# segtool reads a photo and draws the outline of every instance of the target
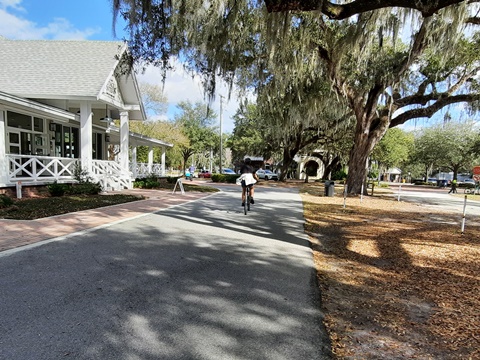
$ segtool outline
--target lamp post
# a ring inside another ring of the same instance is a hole
[[[222,174],[222,162],[223,144],[223,135],[222,122],[223,124],[222,117],[223,108],[222,110],[223,101],[223,97],[224,98],[221,94],[220,96],[220,154],[219,158],[220,162],[219,169],[220,174]]]

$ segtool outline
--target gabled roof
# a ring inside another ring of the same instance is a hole
[[[119,61],[128,49],[124,42],[98,41],[66,41],[44,40],[8,40],[0,37],[0,91],[15,95],[20,97],[32,99],[64,100],[75,101],[84,100],[108,102],[105,97],[105,86],[114,77]],[[118,74],[116,78],[125,108],[131,111],[134,119],[144,120],[145,113],[138,89],[136,85],[135,74]]]
[[[10,40],[0,39],[0,86],[2,91],[26,98],[63,99],[70,97],[96,97],[119,60],[115,57],[120,55],[126,50],[123,42],[88,41],[61,41],[39,40]]]

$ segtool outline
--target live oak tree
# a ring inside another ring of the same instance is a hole
[[[264,158],[269,158],[272,154],[271,139],[268,139],[262,132],[262,118],[261,118],[256,105],[246,101],[241,104],[233,118],[234,122],[234,127],[233,132],[226,144],[231,150],[233,163],[240,164],[246,155],[263,157]]]
[[[261,87],[258,94],[257,105],[262,125],[262,134],[281,151],[282,164],[280,176],[280,181],[285,178],[297,154],[318,152],[318,149],[332,149],[331,143],[347,138],[348,129],[353,124],[351,111],[335,95],[322,78],[299,76],[297,71],[291,76],[285,75],[282,81],[287,84],[286,79],[290,80],[286,87],[274,80],[269,81]],[[335,161],[339,159],[335,156],[331,157],[324,153],[323,161],[329,171],[330,160]]]
[[[442,108],[458,102],[474,103],[479,101],[478,70],[478,53],[479,39],[473,27],[467,37],[463,35],[466,25],[479,23],[476,15],[477,1],[440,1],[393,0],[381,1],[359,0],[341,4],[324,1],[266,1],[266,8],[275,14],[268,14],[261,2],[214,0],[207,3],[197,0],[184,1],[114,0],[114,10],[126,19],[130,28],[132,56],[154,64],[167,66],[170,56],[180,56],[186,65],[204,75],[207,92],[213,94],[215,90],[215,78],[217,74],[232,82],[239,76],[245,86],[252,86],[259,90],[266,80],[266,73],[286,88],[295,77],[300,81],[314,74],[329,80],[334,91],[345,100],[356,119],[355,137],[349,160],[348,190],[353,193],[358,193],[366,173],[366,161],[372,150],[388,129],[419,117],[430,117]],[[292,52],[288,44],[297,44],[297,48]],[[246,73],[257,76],[249,79]]]
[[[470,172],[478,159],[480,155],[480,149],[476,148],[476,144],[480,141],[480,132],[477,124],[471,120],[466,122],[451,122],[422,129],[416,136],[415,147],[416,156],[421,162],[421,158],[427,164],[444,171],[453,172],[453,178],[457,179],[458,172],[463,171]]]

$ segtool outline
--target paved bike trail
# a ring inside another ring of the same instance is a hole
[[[2,316],[0,327],[0,359],[281,359],[329,359],[330,355],[328,337],[323,327],[311,249],[303,232],[302,202],[295,189],[259,188],[255,195],[256,202],[247,216],[242,214],[239,187],[223,186],[222,192],[162,210],[65,236],[36,247],[0,255],[0,309]]]

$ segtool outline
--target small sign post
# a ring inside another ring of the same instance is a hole
[[[185,193],[183,185],[182,178],[178,178],[174,187],[172,194],[174,194],[176,191],[177,185],[178,185],[182,195]]]
[[[16,184],[16,195],[18,199],[21,199],[22,197],[22,182],[20,181],[19,180]]]

